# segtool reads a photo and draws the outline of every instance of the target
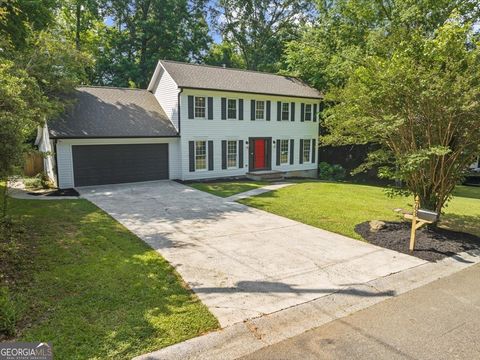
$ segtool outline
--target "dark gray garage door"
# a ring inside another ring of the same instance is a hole
[[[168,170],[168,144],[137,144],[133,145],[90,145],[72,146],[74,176],[75,186],[82,186],[108,184],[146,181],[168,179],[169,175]]]

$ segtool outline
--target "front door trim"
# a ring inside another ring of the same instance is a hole
[[[248,142],[249,140],[249,172],[258,171],[271,170],[272,146],[272,137],[249,137]],[[265,162],[265,168],[259,169],[255,169],[254,166],[255,150],[255,146],[254,142],[258,139],[265,140],[266,153]]]

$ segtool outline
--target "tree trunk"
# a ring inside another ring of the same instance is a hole
[[[81,17],[81,7],[80,0],[77,0],[76,7],[76,28],[75,39],[76,49],[79,50],[80,50],[80,37]]]

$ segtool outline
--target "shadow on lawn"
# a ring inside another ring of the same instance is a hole
[[[236,292],[255,293],[280,293],[303,294],[309,293],[322,294],[338,293],[356,296],[374,297],[395,296],[396,292],[392,290],[377,292],[366,291],[350,287],[346,288],[297,288],[285,283],[280,282],[258,281],[238,281],[234,287],[216,287],[194,288],[194,291],[198,293],[232,293]]]
[[[480,216],[470,215],[461,215],[453,213],[449,213],[444,215],[441,220],[440,226],[445,227],[445,228],[468,233],[478,236],[480,236]]]

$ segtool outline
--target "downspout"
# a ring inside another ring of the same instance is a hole
[[[55,164],[55,172],[56,180],[55,178],[56,186],[58,189],[59,187],[59,183],[58,168],[58,164],[57,147],[57,139],[54,139],[54,146]]]
[[[180,136],[181,128],[181,104],[180,106],[181,93],[183,92],[183,88],[180,88],[180,91],[178,93],[178,112],[178,133]]]

